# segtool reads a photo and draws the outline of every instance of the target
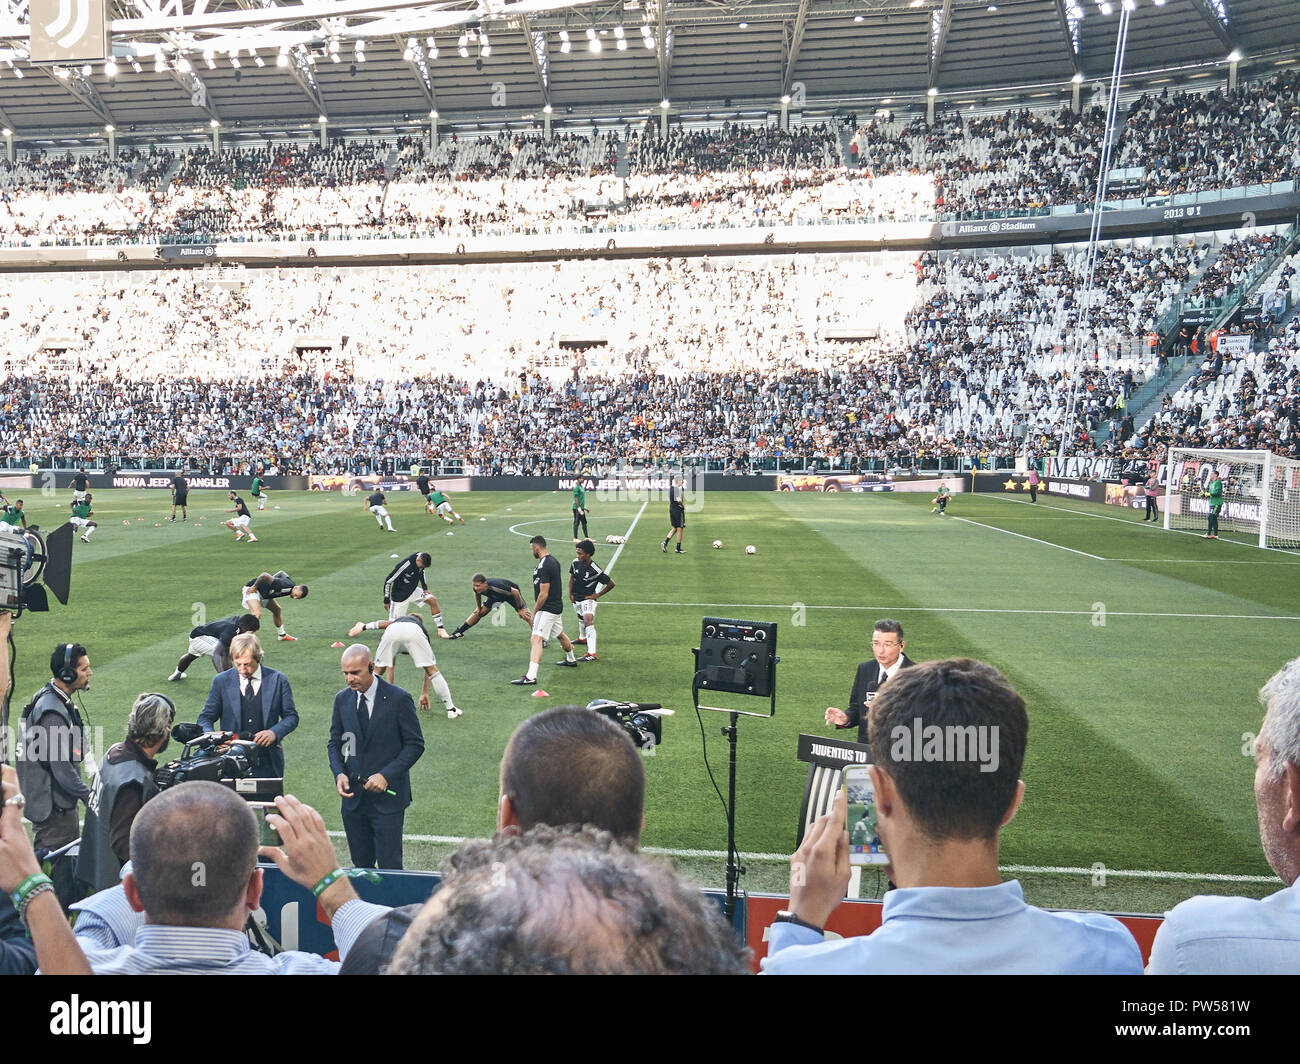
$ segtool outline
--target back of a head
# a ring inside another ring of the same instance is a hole
[[[930,662],[899,671],[872,701],[869,720],[869,741],[876,764],[889,774],[916,825],[934,840],[994,839],[1015,797],[1027,742],[1028,720],[1024,701],[996,668],[967,658]]]
[[[629,737],[611,720],[591,710],[572,705],[553,707],[522,722],[511,736],[501,762],[501,793],[509,797],[522,831],[541,824],[556,827],[588,825],[609,832],[628,845],[635,846],[639,840],[644,812],[645,774],[640,755]]]
[[[543,826],[522,834],[467,842],[444,865],[444,882],[401,941],[389,971],[395,974],[747,974],[749,952],[725,921],[718,908],[667,866],[628,850],[609,834],[589,828],[569,832]]]
[[[149,922],[186,926],[217,926],[232,914],[243,897],[256,864],[259,831],[250,807],[230,789],[214,782],[196,781],[179,784],[143,805],[133,824],[130,836],[130,853],[136,885]]]

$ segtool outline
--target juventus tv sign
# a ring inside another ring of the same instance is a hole
[[[94,61],[104,59],[108,53],[108,35],[107,0],[30,0],[30,55],[33,63]]]

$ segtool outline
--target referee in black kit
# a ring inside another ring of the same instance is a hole
[[[685,512],[683,478],[679,475],[674,475],[669,490],[669,505],[670,531],[661,543],[661,551],[667,553],[669,543],[675,535],[677,539],[676,553],[681,554],[685,553],[682,547],[682,540],[685,522]]]

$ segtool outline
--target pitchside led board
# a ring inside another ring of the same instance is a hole
[[[33,63],[77,63],[102,60],[109,54],[107,0],[30,0],[30,56]]]

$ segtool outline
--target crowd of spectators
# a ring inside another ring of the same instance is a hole
[[[941,111],[934,124],[884,114],[848,131],[826,124],[778,128],[727,123],[715,128],[672,128],[664,140],[651,120],[615,131],[561,132],[548,142],[538,133],[502,132],[488,137],[448,135],[431,149],[423,138],[269,144],[259,148],[123,151],[115,160],[102,153],[51,157],[32,151],[0,169],[0,239],[12,241],[227,240],[498,235],[591,228],[702,228],[876,220],[921,220],[992,211],[1022,211],[1091,201],[1105,116],[1094,106],[1079,114],[1021,109],[988,116]],[[1115,150],[1115,166],[1126,174],[1111,196],[1165,196],[1288,179],[1300,165],[1299,74],[1282,74],[1235,90],[1144,94],[1129,107]]]
[[[1205,245],[1182,241],[1103,245],[1094,265],[1095,298],[1086,309],[1078,301],[1087,256],[1080,247],[984,253],[877,254],[432,267],[166,272],[128,283],[124,275],[14,276],[8,310],[0,313],[0,341],[10,353],[0,384],[6,415],[0,446],[19,465],[41,454],[128,465],[173,454],[237,469],[258,462],[284,470],[325,473],[375,467],[381,456],[460,463],[483,472],[560,471],[578,462],[653,464],[688,456],[739,469],[772,467],[881,468],[1052,451],[1073,408],[1073,453],[1109,454],[1134,435],[1122,414],[1127,398],[1160,368],[1149,338],[1155,324],[1213,254]],[[1274,363],[1296,356],[1295,323],[1272,343]],[[1099,445],[1091,435],[1114,417],[1117,431]],[[1265,423],[1242,413],[1247,432],[1259,433]],[[1237,255],[1229,243],[1215,261]]]

